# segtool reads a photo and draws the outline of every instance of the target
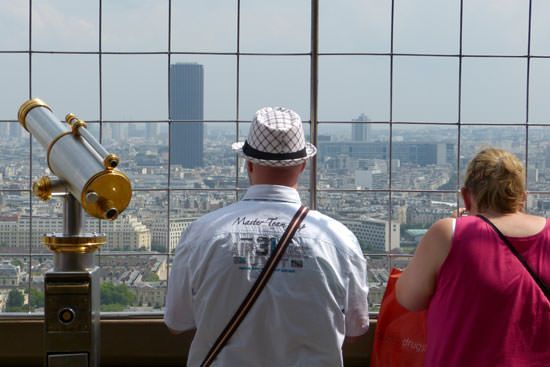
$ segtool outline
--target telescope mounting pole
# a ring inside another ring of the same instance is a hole
[[[72,194],[66,194],[64,200],[64,234],[68,236],[77,236],[81,234],[82,230],[82,216],[83,212],[81,204],[76,199]]]

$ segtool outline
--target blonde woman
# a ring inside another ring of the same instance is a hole
[[[550,366],[550,302],[547,288],[550,283],[550,226],[545,218],[527,214],[523,210],[525,202],[525,173],[523,165],[513,154],[500,149],[488,148],[479,152],[468,165],[464,185],[461,192],[468,215],[443,219],[435,223],[422,239],[411,262],[398,281],[396,288],[398,301],[409,310],[428,309],[427,325],[428,337],[425,366],[430,367],[496,366],[521,367]]]

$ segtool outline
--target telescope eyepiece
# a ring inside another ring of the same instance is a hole
[[[109,220],[114,220],[118,217],[119,213],[119,211],[115,206],[114,202],[110,199],[100,198],[99,202],[98,203],[100,208],[102,212],[103,218]]]
[[[116,168],[118,165],[120,161],[119,157],[115,154],[111,153],[104,158],[103,163],[103,164],[105,168],[110,170]]]
[[[111,220],[115,220],[118,216],[118,210],[115,208],[109,208],[105,213],[105,215],[106,219]]]
[[[114,220],[117,218],[120,213],[118,209],[115,207],[115,203],[112,200],[102,197],[92,190],[85,195],[85,198],[87,205],[96,206],[99,208],[99,212],[103,219]]]

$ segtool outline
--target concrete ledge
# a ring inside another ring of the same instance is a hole
[[[101,331],[102,335],[101,346],[101,367],[108,367],[153,367],[184,366],[189,346],[194,332],[188,332],[177,336],[171,335],[160,318],[147,319],[109,319],[101,321]],[[43,367],[43,320],[39,319],[4,318],[0,320],[0,366],[5,367]],[[371,326],[368,333],[359,338],[356,342],[344,346],[345,367],[364,367],[369,365],[375,325],[377,321],[371,321]]]

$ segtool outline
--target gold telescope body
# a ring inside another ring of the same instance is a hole
[[[18,119],[21,124],[47,151],[47,162],[50,169],[60,180],[52,179],[46,176],[33,183],[33,194],[46,201],[53,195],[67,191],[77,199],[88,214],[99,219],[114,220],[125,210],[131,200],[132,190],[130,182],[127,176],[116,168],[120,159],[114,154],[107,152],[99,142],[94,138],[86,128],[86,123],[72,114],[67,115],[64,122],[60,121],[53,113],[51,107],[41,100],[37,98],[26,101],[21,106],[18,113]]]

